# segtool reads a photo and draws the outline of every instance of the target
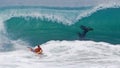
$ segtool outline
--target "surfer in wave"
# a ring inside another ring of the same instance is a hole
[[[31,51],[37,54],[42,54],[43,50],[42,49],[39,45],[36,46],[38,47],[34,49],[29,47],[30,51]]]
[[[93,28],[82,25],[79,27],[84,31],[82,33],[78,32],[78,37],[79,35],[80,40],[84,40],[86,35],[88,32],[93,30]]]

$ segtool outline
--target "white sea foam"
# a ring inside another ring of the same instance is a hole
[[[43,50],[44,54],[39,56],[30,52],[27,48],[20,49],[20,50],[5,52],[0,52],[0,68],[33,68],[33,67],[38,68],[42,67],[45,68],[78,68],[82,67],[83,68],[118,68],[120,67],[119,62],[120,64],[120,45],[114,45],[102,42],[84,41],[79,41],[75,40],[77,41],[50,41],[46,43],[41,45],[41,46]]]
[[[27,19],[28,16],[36,18],[39,18],[44,20],[44,18],[48,20],[49,21],[50,20],[54,22],[55,21],[59,23],[68,24],[68,25],[72,23],[73,22],[69,19],[71,19],[70,14],[66,14],[68,13],[72,13],[71,14],[76,12],[71,11],[65,12],[67,11],[55,10],[45,9],[47,10],[39,8],[38,9],[32,8],[26,9],[28,8],[23,9],[19,9],[18,7],[18,9],[14,8],[12,9],[7,9],[3,11],[0,15],[1,16],[0,19],[2,19],[2,23],[3,22],[13,17],[25,17]],[[73,15],[75,14],[71,15],[71,16],[75,16]]]

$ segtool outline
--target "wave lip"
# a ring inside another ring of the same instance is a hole
[[[86,11],[83,11],[76,19],[76,21],[81,20],[83,18],[91,16],[92,14],[98,11],[109,8],[119,8],[120,6],[120,4],[118,3],[111,3],[107,4],[100,4]]]

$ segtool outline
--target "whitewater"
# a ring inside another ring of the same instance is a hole
[[[13,51],[7,52],[1,52],[0,55],[0,68],[29,68],[27,67],[31,68],[35,67],[37,68],[41,67],[46,68],[65,68],[67,67],[72,68],[76,67],[74,68],[118,68],[120,67],[119,62],[120,64],[120,49],[119,51],[120,46],[118,45],[113,45],[106,43],[101,42],[85,41],[51,41],[41,45],[42,49],[43,47],[44,54],[42,55],[36,55],[30,52],[26,49],[25,48],[19,49]],[[20,45],[21,47],[21,44]]]
[[[115,13],[120,11],[119,5],[113,4],[111,5],[101,5],[94,7],[67,8],[43,7],[31,7],[33,6],[27,7],[24,6],[20,7],[10,7],[0,8],[0,68],[34,68],[32,67],[38,68],[42,67],[43,68],[120,68],[120,33],[119,29],[120,31],[119,17],[120,19],[119,13]],[[92,27],[95,29],[97,29],[92,32],[88,33],[86,38],[89,40],[79,40],[79,36],[75,33],[81,31],[79,28],[80,25],[84,25]],[[26,47],[34,47],[39,44],[42,47],[43,51],[43,55],[37,55],[29,51],[30,50]],[[104,19],[102,16],[106,16],[108,15],[108,17],[104,17]],[[104,15],[103,13],[104,13],[107,15]],[[107,23],[105,22],[109,22],[109,24]],[[102,14],[102,15],[101,17],[100,14]],[[97,26],[102,26],[100,27]],[[108,28],[105,27],[110,27]],[[115,31],[113,32],[110,31]]]

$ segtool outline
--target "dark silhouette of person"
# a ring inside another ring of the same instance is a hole
[[[82,33],[78,32],[78,35],[81,40],[84,40],[86,35],[88,32],[93,30],[93,28],[82,25],[79,27],[82,29]]]

